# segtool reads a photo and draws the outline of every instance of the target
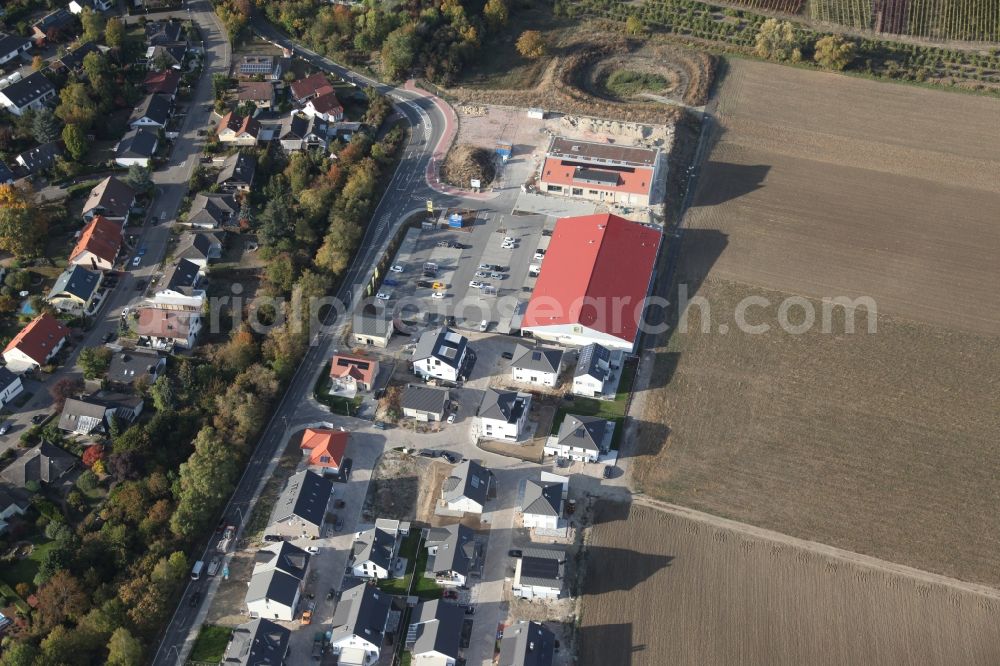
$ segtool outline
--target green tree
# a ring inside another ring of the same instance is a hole
[[[489,29],[495,32],[507,25],[509,13],[506,0],[488,0],[484,6],[483,13]]]
[[[149,168],[136,164],[131,164],[129,168],[124,180],[132,188],[138,192],[145,192],[152,187],[152,180]]]
[[[84,41],[97,41],[104,32],[105,28],[105,21],[103,16],[89,7],[85,6],[80,16],[81,23],[83,28],[83,37]]]
[[[112,353],[108,347],[100,346],[102,347],[87,347],[82,349],[78,357],[78,361],[82,368],[86,379],[96,379],[106,372],[110,364]]]
[[[157,378],[150,388],[149,394],[153,401],[155,409],[159,412],[165,412],[173,409],[174,405],[174,392],[171,379],[165,374]]]
[[[381,51],[381,62],[383,72],[388,79],[398,79],[407,74],[413,65],[417,48],[415,31],[413,26],[409,24],[391,32],[386,38]]]
[[[104,33],[105,37],[105,43],[112,48],[123,47],[125,38],[125,26],[119,18],[115,17],[109,20],[106,24]]]
[[[141,641],[131,635],[125,627],[119,627],[112,635],[107,645],[108,653],[108,659],[106,663],[110,666],[140,666],[143,662],[143,649]]]
[[[205,427],[198,434],[194,443],[195,449],[188,460],[180,466],[178,504],[170,522],[171,530],[178,536],[185,538],[198,534],[207,527],[232,490],[238,472],[237,461],[231,448],[214,428]]]
[[[547,45],[543,36],[539,31],[533,30],[527,30],[522,32],[516,43],[516,47],[519,53],[524,57],[531,59],[536,59],[545,55],[547,51]]]
[[[816,41],[814,48],[814,60],[824,68],[840,71],[845,69],[854,59],[856,46],[854,42],[847,41],[842,35],[827,35]]]
[[[40,586],[37,592],[37,614],[36,626],[42,632],[46,632],[68,620],[78,620],[88,609],[89,601],[86,593],[77,578],[64,569],[55,573],[47,582]]]
[[[626,18],[625,29],[626,33],[633,36],[637,36],[645,34],[645,27],[641,19],[634,15],[629,15],[627,19]]]
[[[77,124],[67,124],[63,129],[62,134],[62,138],[66,148],[70,155],[74,160],[79,161],[86,155],[89,149],[89,142],[85,133]]]
[[[46,143],[59,140],[61,127],[59,121],[48,108],[44,107],[34,112],[32,119],[32,135],[35,140],[40,143]]]
[[[755,42],[755,52],[759,57],[781,61],[799,62],[802,57],[800,45],[800,36],[794,24],[788,21],[779,21],[773,18],[769,18],[762,23]]]
[[[296,277],[296,268],[291,256],[287,253],[282,253],[271,259],[266,268],[265,273],[267,280],[279,294],[286,294],[290,292],[294,284]]]
[[[81,83],[71,83],[64,86],[60,94],[60,103],[56,109],[56,115],[66,123],[76,124],[85,129],[89,129],[92,125],[97,114],[97,106],[90,97],[87,87]]]
[[[27,187],[16,187],[12,185],[0,185],[0,249],[8,251],[18,258],[27,258],[36,256],[41,252],[48,230],[48,220],[40,208],[34,204],[34,193]]]
[[[3,651],[0,655],[0,666],[34,666],[39,655],[38,649],[31,643],[19,641],[13,641],[5,644]]]

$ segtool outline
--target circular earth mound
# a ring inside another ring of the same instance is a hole
[[[487,188],[495,176],[494,153],[487,149],[466,144],[461,144],[454,147],[449,153],[441,170],[442,179],[447,183],[455,187],[470,188],[472,179],[478,179],[482,188]]]

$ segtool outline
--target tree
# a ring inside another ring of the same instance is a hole
[[[96,379],[106,372],[110,364],[112,353],[108,347],[100,346],[102,347],[89,347],[82,349],[79,355],[78,361],[84,373],[85,379]]]
[[[34,113],[32,120],[32,135],[37,142],[42,143],[46,143],[58,140],[60,136],[60,124],[58,120],[48,108],[43,107]]]
[[[105,43],[110,47],[115,48],[123,46],[125,35],[125,26],[119,18],[115,17],[110,19],[106,24],[104,33],[105,37]]]
[[[89,143],[86,135],[78,125],[72,124],[67,124],[63,129],[62,134],[62,138],[66,148],[70,155],[74,160],[79,161],[85,156],[89,148]]]
[[[27,258],[37,256],[43,247],[48,230],[48,220],[44,213],[34,202],[34,193],[29,186],[0,185],[0,249],[8,251],[18,258]]]
[[[60,94],[60,103],[56,109],[56,115],[66,123],[76,124],[87,130],[91,127],[97,114],[97,106],[90,97],[87,87],[81,83],[70,83],[63,88]]]
[[[386,38],[382,48],[381,55],[382,68],[386,77],[390,79],[398,79],[402,77],[410,70],[413,65],[416,54],[416,37],[414,27],[408,24],[391,32]]]
[[[0,655],[0,666],[33,666],[36,662],[39,652],[37,648],[32,644],[27,642],[16,641],[4,644],[4,649],[2,655]]]
[[[814,60],[824,68],[840,71],[845,69],[854,58],[856,45],[852,42],[848,41],[841,35],[828,35],[817,40],[814,47]]]
[[[633,36],[638,36],[645,33],[645,27],[641,19],[634,15],[629,15],[627,19],[626,18],[625,29],[626,33]]]
[[[483,12],[490,31],[498,31],[507,24],[509,16],[509,11],[505,0],[488,0],[485,5]]]
[[[32,70],[37,71],[41,70],[44,66],[45,62],[41,55],[35,55],[32,59]]]
[[[82,457],[82,461],[85,466],[89,468],[95,463],[104,457],[104,447],[100,444],[94,444],[86,448]],[[96,476],[89,471],[83,473],[77,481],[77,484],[81,489],[91,491],[96,487]],[[89,475],[85,480],[84,475],[89,473]]]
[[[516,43],[516,47],[519,53],[524,57],[531,59],[536,59],[545,55],[547,51],[547,45],[543,36],[539,31],[533,30],[528,30],[521,33]]]
[[[85,387],[83,380],[79,378],[64,377],[56,382],[50,389],[50,394],[53,399],[53,405],[56,411],[61,411],[67,399],[78,395],[82,393]]]
[[[755,52],[759,57],[781,61],[789,61],[796,62],[800,61],[802,56],[799,41],[799,34],[794,24],[787,21],[782,22],[770,17],[762,23],[756,39]]]
[[[97,41],[104,32],[105,28],[105,21],[102,15],[91,8],[85,6],[80,16],[81,23],[83,28],[83,39],[86,41]]]
[[[97,488],[98,482],[97,476],[93,471],[89,469],[81,473],[75,484],[82,490],[86,492],[91,492]],[[88,448],[86,453],[93,449],[102,447],[93,446]],[[98,458],[92,462],[96,463],[101,458]],[[101,452],[103,455],[103,449]]]
[[[88,597],[77,578],[64,569],[55,573],[47,582],[40,586],[36,595],[37,599],[37,627],[42,632],[46,632],[68,620],[76,620],[88,610]]]
[[[178,502],[177,507],[171,519],[171,530],[178,536],[186,538],[197,534],[207,527],[232,490],[238,471],[237,463],[231,450],[214,428],[204,427],[195,439],[195,450],[187,461],[180,466]]]
[[[125,183],[138,192],[146,192],[152,185],[152,181],[149,168],[136,164],[131,164],[125,177]]]
[[[174,393],[172,383],[168,376],[165,374],[157,378],[151,387],[149,393],[153,401],[155,409],[159,412],[172,410],[174,405]]]
[[[120,627],[114,631],[107,647],[109,653],[106,663],[110,666],[140,666],[143,662],[143,649],[142,644],[137,638],[133,637],[125,627]]]

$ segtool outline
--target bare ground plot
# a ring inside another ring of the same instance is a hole
[[[875,563],[858,563],[848,554],[841,556],[777,535],[774,539],[647,507],[603,504],[590,537],[579,644],[580,665],[612,664],[624,666],[744,664],[993,664],[1000,658],[1000,599],[896,572]]]
[[[393,450],[385,453],[379,460],[368,488],[363,513],[365,520],[372,521],[377,518],[417,521],[423,524],[430,524],[433,519],[434,502],[439,497],[441,485],[452,467],[446,463]]]

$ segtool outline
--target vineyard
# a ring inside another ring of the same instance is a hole
[[[1000,0],[813,0],[809,5],[812,18],[823,21],[836,23],[855,29],[873,30],[880,33],[907,35],[936,40],[1000,41]]]
[[[791,14],[798,14],[802,9],[804,4],[804,0],[738,0],[732,3],[751,10],[760,10],[780,12]]]

